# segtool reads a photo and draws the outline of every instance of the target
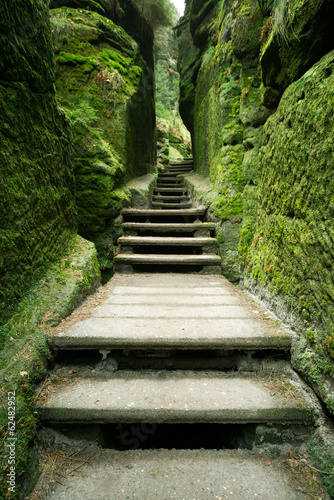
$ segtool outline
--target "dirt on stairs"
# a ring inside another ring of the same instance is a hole
[[[233,499],[289,500],[327,497],[315,472],[309,465],[305,450],[321,410],[309,389],[290,367],[289,355],[294,333],[280,326],[276,318],[220,275],[180,273],[144,273],[118,273],[68,318],[50,332],[49,341],[55,355],[55,366],[38,391],[39,417],[43,426],[39,434],[39,442],[44,451],[43,473],[31,499],[59,499],[161,500],[173,498],[180,500]],[[153,211],[199,210],[195,208],[164,209],[146,210],[152,220],[147,220],[142,210],[139,220],[125,220],[125,229],[145,234],[124,236],[129,240],[121,239],[122,248],[136,248],[144,237],[148,246],[165,246],[164,239],[179,240],[181,250],[189,232],[199,238],[210,239],[212,226],[204,221],[164,221],[165,215],[160,213],[157,220],[151,215]],[[152,244],[152,238],[162,238],[161,243]]]

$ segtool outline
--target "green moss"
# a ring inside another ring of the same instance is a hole
[[[46,340],[46,332],[49,327],[56,326],[63,318],[69,314],[82,302],[84,298],[96,288],[99,282],[100,274],[95,249],[93,244],[77,237],[70,245],[67,253],[63,255],[61,259],[47,270],[41,280],[34,284],[26,294],[7,323],[2,327],[2,335],[6,341],[2,353],[0,365],[0,374],[2,381],[0,424],[2,435],[6,437],[6,431],[8,427],[7,410],[7,393],[15,391],[16,398],[16,460],[17,495],[19,497],[21,477],[26,469],[29,456],[29,447],[35,435],[37,423],[37,415],[34,398],[34,385],[46,375],[46,365],[50,355]],[[7,488],[8,454],[7,441],[3,440],[0,446],[1,473],[0,480],[0,496],[6,497]]]
[[[316,435],[312,437],[307,451],[308,451],[313,462],[318,469],[324,472],[322,476],[323,481],[327,489],[328,493],[331,497],[334,496],[334,482],[332,474],[334,469],[334,462],[333,447],[327,442],[323,438]]]
[[[153,79],[151,70],[142,56],[138,44],[119,26],[99,14],[81,9],[62,8],[52,10],[51,15],[56,56],[57,77],[56,82],[56,93],[58,101],[70,119],[74,133],[74,155],[75,189],[79,228],[79,234],[93,241],[97,244],[101,268],[112,268],[112,261],[106,267],[106,256],[113,257],[113,251],[109,251],[111,241],[114,246],[113,220],[119,215],[123,205],[129,203],[128,193],[121,188],[125,181],[134,176],[147,173],[155,163],[154,123]]]

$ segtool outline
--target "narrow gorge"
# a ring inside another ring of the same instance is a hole
[[[0,5],[0,157],[1,161],[0,284],[1,466],[0,499],[96,499],[211,498],[334,499],[334,175],[334,44],[331,33],[334,16],[334,3],[330,0],[186,0],[182,18],[169,0],[7,0]]]

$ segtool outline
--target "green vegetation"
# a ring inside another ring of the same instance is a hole
[[[17,494],[9,498],[18,498],[23,474],[30,469],[30,462],[35,460],[35,452],[31,446],[37,427],[37,417],[34,392],[35,384],[45,378],[47,362],[51,357],[46,340],[46,334],[49,328],[58,324],[80,304],[86,296],[98,286],[100,279],[100,273],[94,245],[77,236],[70,244],[67,253],[47,270],[42,279],[34,284],[24,296],[11,317],[1,330],[1,335],[6,341],[0,365],[1,391],[0,430],[3,437],[0,446],[1,475],[0,480],[0,497],[6,499],[8,464],[8,420],[7,416],[8,404],[7,392],[15,392],[16,414],[16,466]],[[38,471],[31,469],[24,479],[33,487]]]
[[[99,14],[81,9],[62,8],[51,10],[51,18],[56,56],[56,97],[72,125],[74,157],[75,191],[79,230],[79,234],[96,243],[101,269],[110,277],[113,267],[113,260],[119,230],[114,223],[122,208],[130,202],[129,192],[124,188],[124,183],[132,177],[145,174],[154,167],[155,139],[155,126],[152,93],[153,78],[151,70],[142,56],[138,45],[121,27]]]

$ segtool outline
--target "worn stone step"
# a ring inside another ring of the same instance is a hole
[[[130,275],[116,274],[109,283],[102,288],[98,294],[90,299],[65,322],[53,330],[48,340],[58,349],[118,349],[122,348],[149,349],[228,349],[289,349],[291,342],[291,332],[283,331],[277,327],[273,318],[269,317],[241,292],[221,277],[190,275],[161,274],[149,275],[142,274]]]
[[[183,180],[182,178],[178,178],[173,176],[169,176],[163,175],[165,176],[160,176],[157,178],[157,182],[160,183],[166,183],[177,184],[183,182]]]
[[[163,209],[164,208],[170,208],[172,209],[177,207],[181,209],[184,209],[191,208],[192,205],[191,202],[181,202],[183,203],[177,202],[170,203],[164,202],[160,202],[152,201],[151,204],[153,208]]]
[[[211,231],[215,230],[215,224],[213,223],[155,223],[144,223],[128,222],[124,222],[123,225],[124,230],[149,231],[162,232],[184,232],[207,231]]]
[[[152,201],[174,201],[178,202],[183,201],[190,201],[190,197],[186,195],[172,196],[174,195],[154,195],[152,199],[154,200]]]
[[[235,500],[310,500],[310,493],[294,487],[291,480],[291,471],[281,466],[282,457],[274,458],[267,455],[243,449],[234,450],[178,449],[136,449],[154,435],[156,426],[143,423],[136,426],[133,431],[127,431],[122,434],[121,438],[128,446],[132,445],[134,449],[126,451],[119,451],[99,448],[94,442],[81,455],[79,447],[66,447],[67,454],[81,460],[80,475],[68,475],[65,468],[60,481],[55,481],[50,492],[45,494],[44,500],[91,500],[122,499],[130,498],[134,500],[194,499],[199,500],[219,499],[224,500],[231,498]],[[56,452],[65,453],[60,445]],[[320,498],[327,499],[322,493]]]
[[[182,187],[177,187],[167,188],[164,186],[158,186],[160,187],[155,187],[154,190],[155,192],[159,192],[172,193],[172,194],[177,193],[184,193],[187,191],[187,187],[186,186]]]
[[[119,264],[134,265],[138,264],[167,265],[179,265],[183,266],[192,265],[208,266],[221,264],[221,257],[219,256],[206,254],[204,255],[184,255],[162,254],[117,254],[114,261]]]
[[[193,159],[186,159],[181,162],[175,163],[170,163],[169,166],[173,166],[188,165],[190,164],[191,166],[193,163]]]
[[[90,320],[83,319],[74,325],[63,330],[59,329],[49,337],[49,342],[54,348],[66,350],[96,350],[131,349],[162,350],[167,349],[190,350],[221,350],[225,351],[238,350],[263,350],[267,349],[286,350],[291,347],[291,336],[287,333],[270,328],[266,330],[265,326],[250,316],[242,318],[219,318],[211,319],[207,317],[186,318],[186,317],[173,319],[168,316],[163,318],[131,317],[120,318],[115,317],[108,320],[93,316]],[[114,302],[122,302],[121,297]],[[197,303],[193,299],[193,304]]]
[[[205,215],[206,211],[206,207],[196,207],[198,208],[193,208],[181,210],[178,209],[174,210],[165,210],[143,209],[134,209],[136,208],[123,209],[122,214],[126,216],[144,216],[148,217],[152,216],[156,217],[159,216],[166,216],[168,217],[172,215],[183,216],[187,217],[188,216],[201,216]]]
[[[305,422],[310,416],[308,404],[298,390],[290,386],[288,392],[280,391],[281,380],[274,380],[273,376],[270,381],[248,375],[230,375],[219,372],[163,371],[120,371],[106,374],[105,378],[100,375],[94,376],[90,369],[78,367],[74,377],[68,377],[68,367],[65,368],[66,379],[61,384],[61,371],[56,384],[48,386],[46,395],[48,399],[38,407],[40,420],[44,423],[133,423],[137,422],[170,423],[215,423],[228,424],[294,422]]]
[[[129,245],[130,246],[138,246],[142,245],[149,246],[149,245],[156,246],[217,246],[217,241],[215,238],[205,237],[193,237],[189,238],[185,237],[163,237],[149,236],[145,237],[135,236],[123,236],[118,239],[118,243],[123,246]]]
[[[159,176],[158,175],[158,179],[162,177],[167,177],[176,178],[177,175],[181,175],[189,171],[187,170],[176,169],[171,171],[169,170],[165,171],[164,173]]]

